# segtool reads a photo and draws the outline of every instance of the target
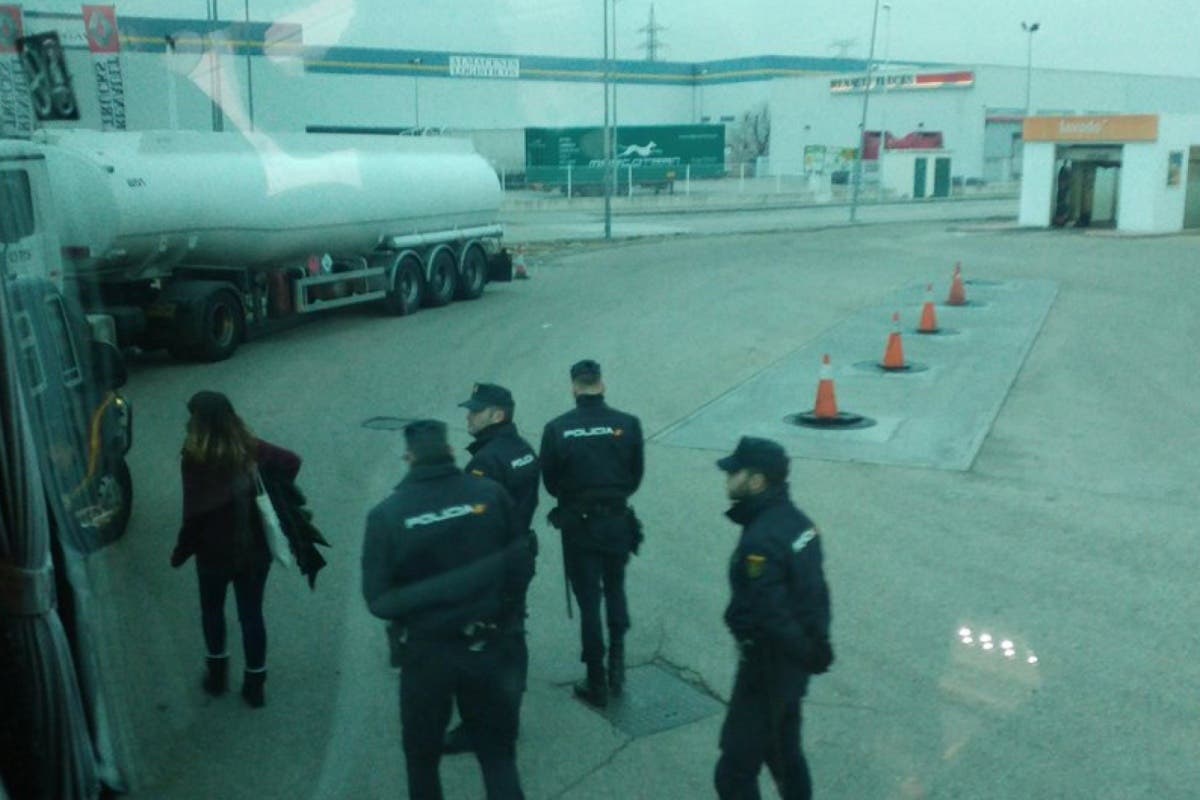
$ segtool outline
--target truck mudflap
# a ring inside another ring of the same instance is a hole
[[[513,264],[511,253],[506,249],[503,248],[495,253],[489,254],[488,259],[488,280],[499,282],[511,282],[513,279]]]

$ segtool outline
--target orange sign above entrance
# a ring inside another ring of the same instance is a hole
[[[1112,116],[1042,116],[1025,118],[1023,125],[1023,140],[1027,142],[1115,142],[1156,141],[1158,133],[1158,115],[1116,115]]]

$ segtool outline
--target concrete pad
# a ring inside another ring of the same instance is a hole
[[[894,311],[900,311],[902,324],[918,318],[926,292],[918,285],[893,294],[883,304],[860,311],[657,436],[662,444],[720,451],[729,450],[740,435],[764,436],[780,441],[794,457],[969,470],[1058,293],[1052,281],[1026,281],[979,281],[971,287],[968,307],[938,307],[939,324],[955,330],[953,336],[902,334],[906,361],[926,369],[909,373],[887,373],[872,366],[882,358]],[[875,419],[873,427],[851,430],[801,428],[784,420],[785,416],[812,409],[823,354],[831,354],[839,409]]]

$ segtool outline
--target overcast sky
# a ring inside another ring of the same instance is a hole
[[[882,4],[877,41],[877,58],[1025,65],[1028,36],[1021,29],[1021,21],[1041,23],[1033,39],[1034,66],[1200,77],[1200,0],[891,0]],[[304,23],[306,43],[439,50],[598,57],[602,51],[603,0],[216,0],[221,19],[241,19],[248,1],[252,20],[290,19]],[[846,54],[865,58],[871,37],[872,0],[654,0],[663,49],[659,60],[693,61],[762,54],[828,56],[839,54],[838,42],[850,42]],[[617,1],[617,50],[620,57],[641,57],[651,3],[647,0]],[[118,15],[205,18],[211,0],[118,0]],[[26,1],[26,9],[78,12],[81,3],[62,0]]]

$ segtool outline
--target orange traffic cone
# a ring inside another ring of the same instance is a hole
[[[900,329],[900,316],[897,311],[893,316],[893,330],[889,336],[884,356],[879,366],[885,370],[901,370],[908,369],[904,357]]]
[[[518,248],[513,260],[514,276],[517,279],[529,279],[528,271],[525,260],[525,249],[523,245]]]
[[[921,334],[936,334],[939,330],[934,303],[932,299],[933,285],[928,283],[926,300],[923,306],[920,323],[917,332]]]
[[[946,304],[950,306],[962,306],[967,305],[967,301],[962,277],[961,262],[956,262],[948,298]]]
[[[812,414],[816,419],[827,420],[837,419],[838,413],[831,364],[830,356],[826,353],[823,357],[814,410]]]

